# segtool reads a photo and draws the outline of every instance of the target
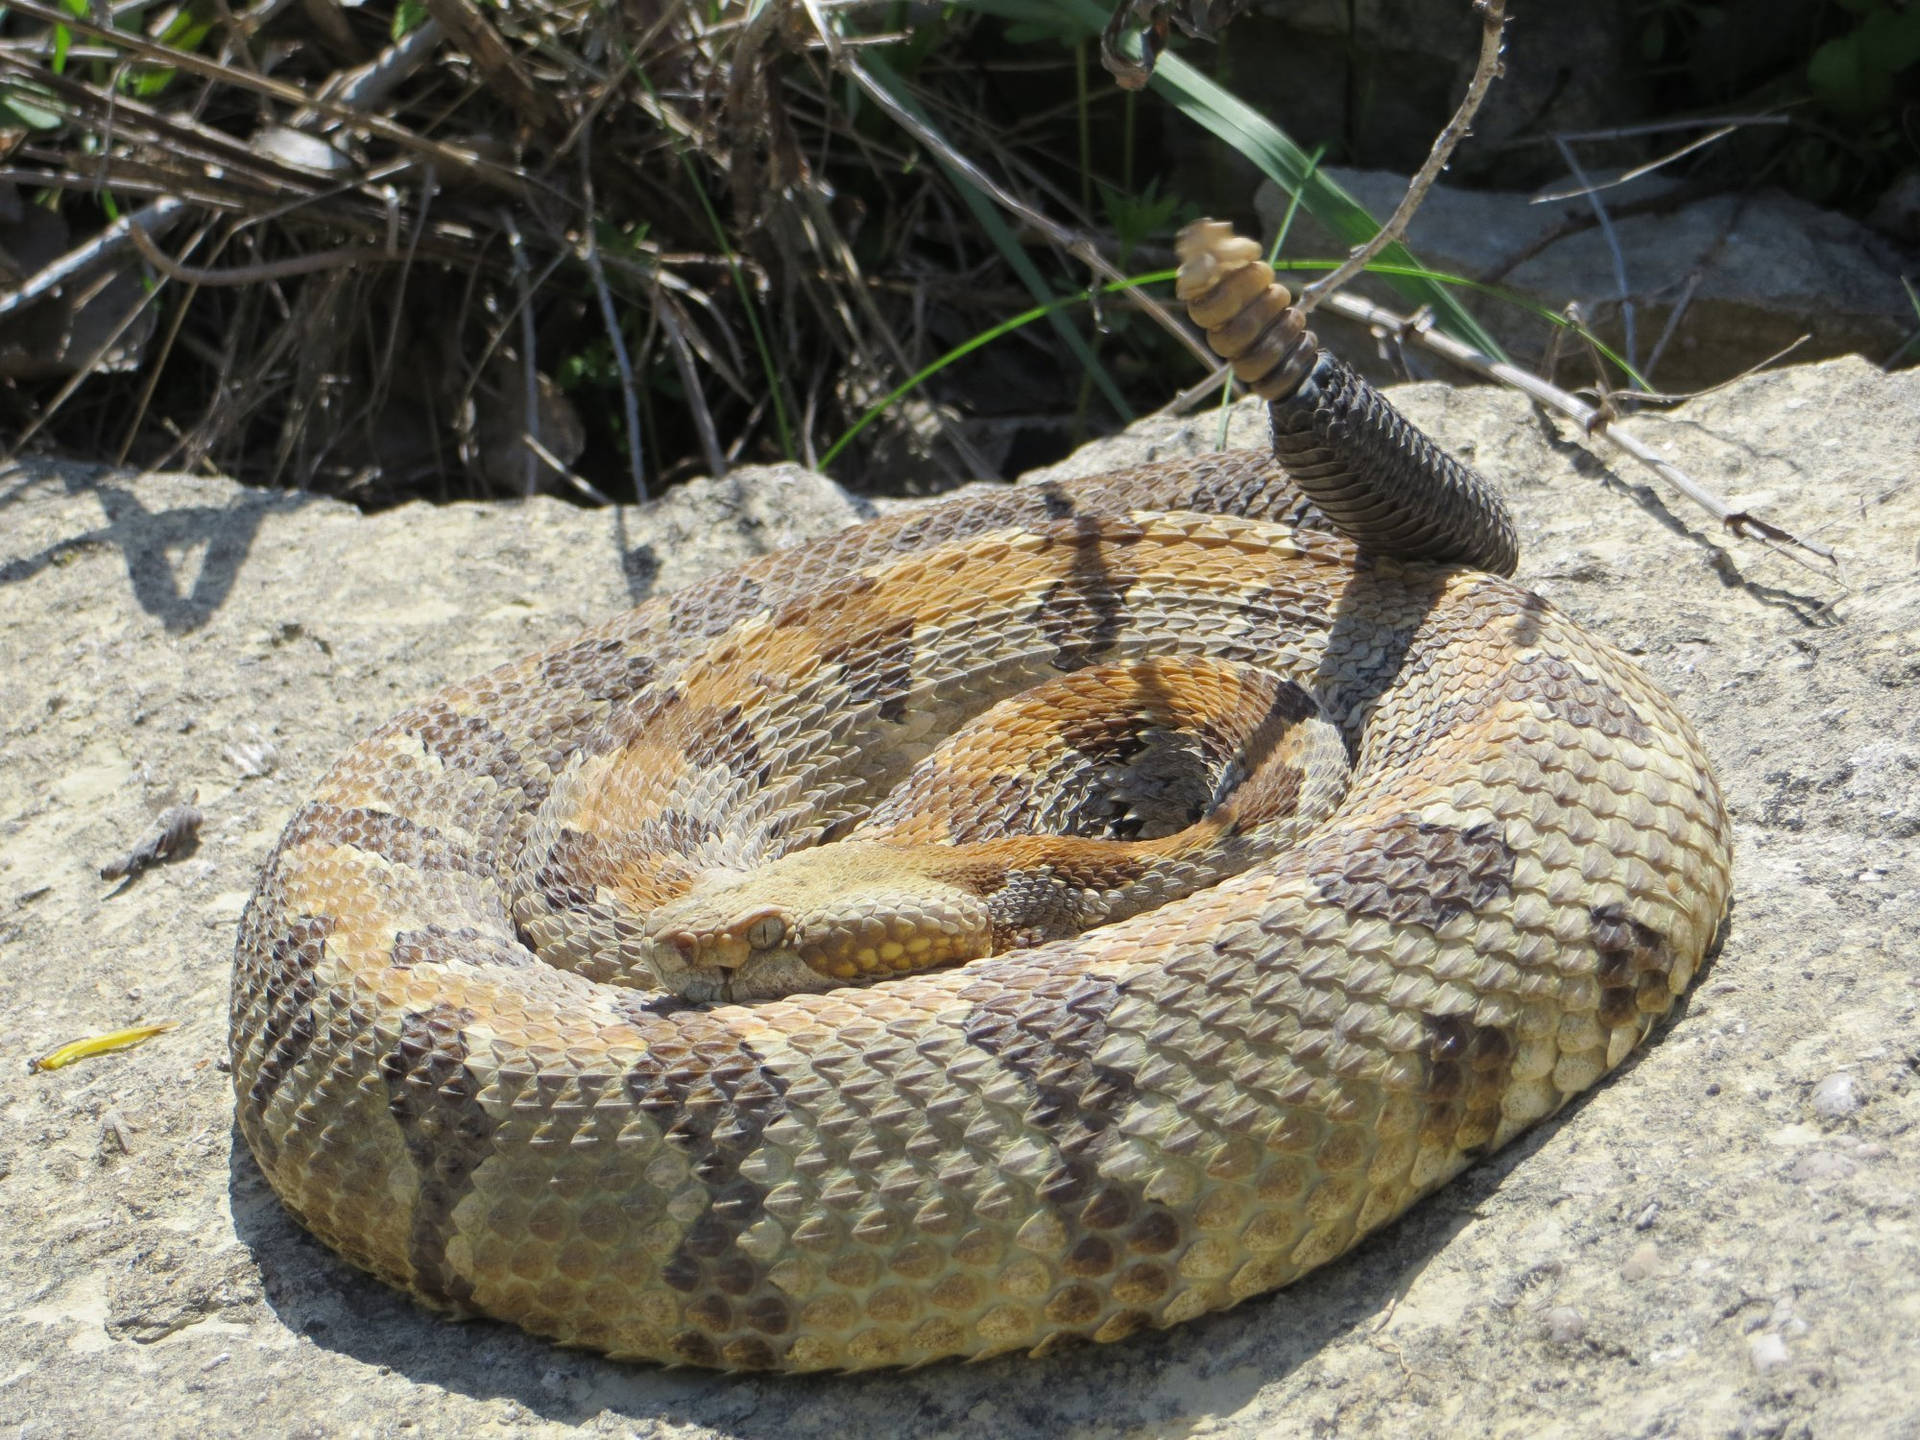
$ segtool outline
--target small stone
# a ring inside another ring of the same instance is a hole
[[[1549,1308],[1543,1316],[1548,1337],[1554,1343],[1560,1345],[1575,1345],[1584,1338],[1586,1326],[1585,1316],[1574,1307],[1561,1305]]]
[[[1815,1112],[1820,1118],[1831,1122],[1846,1119],[1858,1111],[1864,1103],[1859,1095],[1855,1078],[1852,1074],[1842,1071],[1828,1075],[1817,1084],[1813,1092],[1812,1101]]]
[[[1784,1340],[1777,1333],[1763,1332],[1754,1335],[1749,1342],[1749,1358],[1756,1372],[1764,1375],[1779,1370],[1788,1364],[1790,1357]]]
[[[262,777],[271,773],[277,766],[279,758],[277,748],[271,741],[260,739],[237,740],[222,749],[223,758],[245,779]]]
[[[1849,1178],[1857,1171],[1857,1165],[1850,1157],[1828,1150],[1816,1150],[1804,1156],[1795,1164],[1790,1173],[1792,1180],[1803,1183],[1829,1183]]]
[[[1630,1283],[1637,1283],[1656,1273],[1660,1263],[1660,1253],[1657,1244],[1651,1241],[1644,1241],[1635,1247],[1622,1266],[1622,1277]]]

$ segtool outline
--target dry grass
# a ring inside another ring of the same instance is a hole
[[[0,21],[0,138],[13,213],[0,190],[0,243],[14,263],[0,315],[0,423],[8,442],[157,467],[208,467],[264,483],[318,488],[374,503],[420,494],[641,492],[746,458],[812,460],[877,394],[1032,298],[964,209],[952,176],[832,68],[895,13],[885,6],[708,8],[676,3],[476,5],[471,0],[265,1],[236,13],[222,0],[104,6],[21,0]],[[965,36],[939,21],[905,50],[908,101],[988,160],[1029,205],[1085,224],[1085,200],[993,123],[980,77],[952,59]],[[910,451],[929,479],[998,468],[937,406],[900,406],[867,458]],[[1038,354],[1001,361],[1017,388],[1059,362]],[[1062,289],[1086,284],[1086,270],[1041,256]],[[1052,404],[1071,411],[1079,376],[1067,374]],[[1047,46],[1042,64],[1075,64],[1074,51]],[[1102,86],[1091,105],[1122,103]]]

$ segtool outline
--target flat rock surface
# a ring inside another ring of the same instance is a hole
[[[0,1436],[196,1435],[1029,1436],[1920,1436],[1920,732],[1920,487],[1914,475],[1920,377],[1843,361],[1765,375],[1633,426],[1722,495],[1841,552],[1848,585],[1740,541],[1507,394],[1420,386],[1398,392],[1408,413],[1491,475],[1515,501],[1527,549],[1522,578],[1637,656],[1702,727],[1737,816],[1736,913],[1723,952],[1660,1040],[1598,1091],[1302,1284],[1200,1322],[1108,1347],[862,1378],[744,1379],[605,1363],[493,1325],[442,1322],[335,1260],[282,1214],[231,1128],[224,1011],[234,927],[257,867],[299,799],[338,751],[405,702],[719,564],[856,519],[863,508],[825,481],[786,470],[699,484],[650,509],[586,512],[556,502],[407,508],[368,518],[341,504],[178,475],[138,478],[37,464],[0,478]],[[195,850],[120,883],[98,878],[168,804],[195,793],[206,818]],[[180,1024],[142,1047],[37,1075],[25,1062],[67,1040],[152,1019]],[[1210,421],[1140,429],[1072,462],[1081,469],[1211,444]],[[1257,443],[1258,417],[1240,412],[1236,440]]]

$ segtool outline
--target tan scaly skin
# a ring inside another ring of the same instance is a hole
[[[618,1356],[737,1369],[855,1369],[1122,1337],[1236,1303],[1321,1265],[1616,1066],[1688,986],[1728,899],[1729,822],[1689,725],[1628,659],[1507,580],[1456,564],[1366,555],[1331,529],[1267,453],[1238,452],[957,501],[857,528],[697,585],[418,704],[346,754],[287,828],[242,922],[233,993],[233,1072],[241,1130],[288,1209],[343,1255],[441,1311],[487,1314]],[[1219,230],[1190,234],[1187,294],[1251,382],[1271,392],[1302,482],[1366,536],[1407,533],[1407,554],[1447,554],[1454,533],[1504,569],[1512,533],[1456,465],[1432,523],[1384,514],[1359,477],[1314,450],[1352,395],[1388,471],[1419,447],[1313,345],[1246,246]],[[949,941],[1000,952],[943,968],[912,969]],[[811,994],[843,966],[892,977]]]

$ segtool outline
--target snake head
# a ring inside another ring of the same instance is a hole
[[[646,919],[644,930],[647,964],[664,990],[699,1003],[742,1001],[831,988],[832,982],[813,969],[795,952],[805,928],[794,907],[767,893],[761,871],[713,870],[702,876],[687,893],[655,909]]]
[[[824,990],[970,959],[991,949],[991,920],[982,901],[925,870],[908,852],[872,844],[839,844],[792,853],[749,871],[713,869],[700,877],[687,892],[652,911],[644,922],[649,964],[664,988],[691,1000],[745,1000]]]
[[[785,947],[794,930],[792,918],[776,905],[761,905],[744,910],[721,923],[698,926],[682,924],[655,932],[655,939],[673,947],[687,966],[703,969],[737,970],[757,958],[763,959]]]

